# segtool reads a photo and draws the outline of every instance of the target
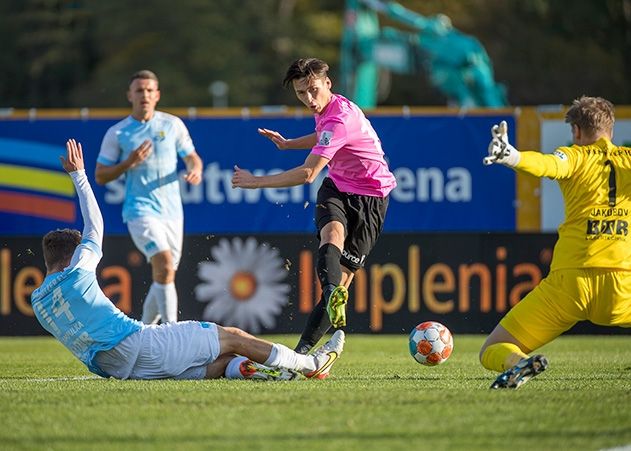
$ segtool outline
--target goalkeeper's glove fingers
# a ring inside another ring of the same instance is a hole
[[[488,147],[488,156],[484,158],[483,162],[486,166],[495,163],[499,163],[511,167],[515,167],[519,162],[521,158],[520,152],[511,145],[510,143],[506,142],[499,138],[493,138]]]
[[[508,126],[506,121],[501,121],[500,124],[492,126],[491,132],[492,138],[499,139],[504,142],[508,144]]]

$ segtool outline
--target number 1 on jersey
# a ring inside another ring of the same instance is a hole
[[[608,206],[613,208],[616,204],[616,176],[615,169],[613,163],[609,160],[605,161],[605,166],[610,166],[610,172],[608,182],[609,191],[608,192]]]

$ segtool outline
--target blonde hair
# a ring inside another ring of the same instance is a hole
[[[578,127],[587,135],[596,137],[604,133],[611,135],[615,121],[614,110],[614,105],[606,99],[599,97],[580,96],[582,97],[575,99],[565,115],[565,122]]]

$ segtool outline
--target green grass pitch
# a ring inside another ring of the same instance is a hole
[[[115,449],[187,450],[191,449],[320,450],[482,450],[569,449],[592,450],[612,448],[631,449],[631,336],[564,336],[541,350],[550,360],[550,369],[517,390],[496,391],[487,389],[496,375],[479,366],[477,355],[483,336],[455,336],[455,352],[446,363],[434,368],[419,366],[407,352],[407,336],[374,336],[349,334],[344,354],[333,368],[331,376],[325,381],[262,382],[218,380],[212,381],[120,381],[95,378],[59,344],[51,338],[0,338],[0,449],[37,449],[68,450]],[[296,336],[271,336],[266,338],[293,345]]]

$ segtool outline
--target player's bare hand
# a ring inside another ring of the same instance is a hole
[[[235,165],[232,180],[232,188],[258,188],[257,179],[249,170],[242,169]]]
[[[197,169],[192,169],[187,172],[184,177],[185,181],[192,185],[199,185],[202,179],[202,174],[201,170]]]
[[[138,148],[131,152],[127,159],[128,167],[129,169],[133,168],[147,159],[152,152],[152,147],[153,145],[151,140],[145,140]]]
[[[67,152],[66,158],[60,155],[60,160],[63,167],[66,172],[69,173],[84,169],[84,163],[81,144],[77,142],[73,139],[69,139],[66,144],[66,148]]]
[[[261,135],[269,139],[276,145],[278,149],[284,150],[289,148],[288,140],[284,138],[281,134],[276,131],[271,130],[262,128],[260,128],[256,131]]]

